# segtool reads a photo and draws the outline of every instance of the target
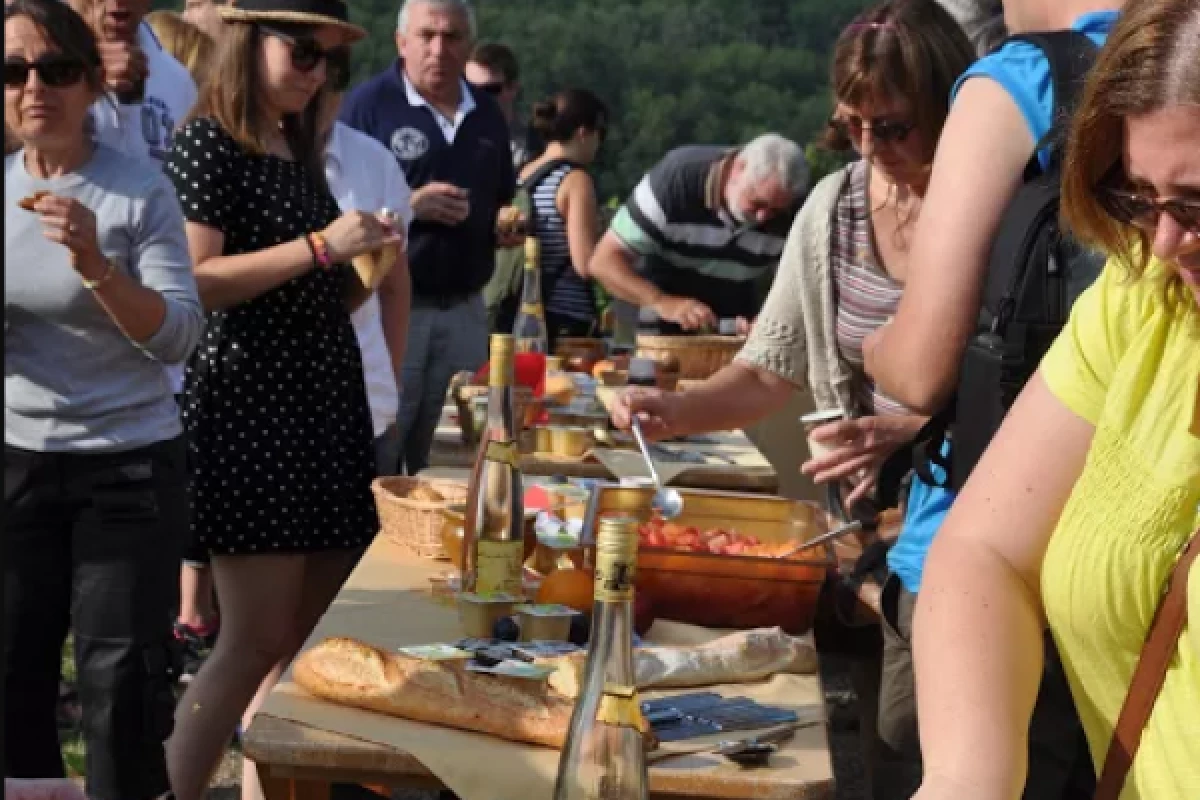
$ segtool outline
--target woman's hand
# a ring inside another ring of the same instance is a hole
[[[914,415],[892,415],[888,416],[871,416],[833,422],[818,427],[810,433],[813,440],[833,450],[822,457],[811,459],[801,466],[802,474],[812,477],[815,483],[821,484],[833,481],[850,480],[854,482],[854,488],[845,500],[850,507],[870,494],[875,488],[881,466],[894,452],[912,440],[924,424],[927,418]]]
[[[39,215],[46,238],[67,248],[71,255],[72,266],[84,279],[97,280],[103,277],[108,268],[105,257],[98,244],[95,213],[74,199],[47,194],[41,197],[34,205],[34,209]]]
[[[678,434],[679,421],[678,414],[679,394],[646,388],[630,388],[618,394],[612,405],[611,415],[614,426],[621,430],[630,430],[633,417],[638,417],[644,435],[651,440],[662,440]]]
[[[349,211],[330,224],[321,234],[328,245],[330,260],[335,263],[343,263],[363,253],[376,251],[388,244],[404,244],[404,235],[375,214],[359,211]]]

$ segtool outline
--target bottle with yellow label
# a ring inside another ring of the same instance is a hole
[[[548,327],[546,322],[540,275],[540,243],[536,237],[530,235],[525,242],[525,260],[523,276],[521,303],[515,320],[513,333],[517,341],[518,350],[523,352],[549,353]]]
[[[554,800],[644,800],[649,796],[643,735],[649,730],[639,704],[632,655],[633,614],[633,588],[637,556],[637,519],[622,516],[600,518],[596,547],[593,622],[584,679],[560,761]]]
[[[517,445],[517,428],[514,422],[514,401],[513,394],[515,341],[511,335],[495,334],[491,337],[487,423],[469,496],[473,501],[464,532],[463,591],[482,594],[503,593],[519,597],[523,594],[522,574],[524,557],[523,493]]]

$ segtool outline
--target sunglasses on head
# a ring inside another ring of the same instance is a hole
[[[857,146],[862,142],[864,133],[869,132],[873,141],[881,144],[900,143],[904,142],[917,125],[912,122],[885,119],[871,120],[869,123],[861,117],[853,116],[847,118],[836,116],[830,119],[829,124],[838,134]]]
[[[474,87],[484,92],[493,96],[499,96],[506,88],[506,84],[502,81],[496,81],[498,82],[480,83],[474,83]]]
[[[20,88],[26,85],[31,71],[36,72],[41,82],[52,88],[64,88],[78,83],[84,76],[86,68],[82,61],[61,56],[48,56],[29,62],[20,58],[6,58],[4,65],[4,83],[6,88]]]
[[[1117,164],[1092,191],[1103,212],[1119,223],[1133,226],[1152,232],[1158,227],[1162,214],[1167,214],[1182,228],[1193,234],[1200,234],[1200,200],[1168,199],[1164,200],[1135,191],[1131,187],[1122,167]]]
[[[350,75],[350,48],[346,45],[325,49],[310,35],[296,35],[268,26],[260,26],[264,34],[280,39],[289,45],[291,65],[299,71],[306,73],[313,71],[323,60],[326,65],[326,81],[329,88],[336,91],[344,90],[348,86]]]

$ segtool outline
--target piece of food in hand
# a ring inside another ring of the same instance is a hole
[[[501,235],[513,235],[525,232],[526,220],[524,215],[518,207],[510,205],[500,209],[497,215],[497,221],[496,232]]]
[[[420,484],[406,494],[406,499],[412,500],[418,502],[434,503],[439,502],[444,502],[445,498],[442,494],[432,487],[425,484]]]
[[[51,194],[47,191],[38,191],[31,195],[23,198],[18,201],[18,206],[26,211],[33,212],[37,203],[45,197]]]
[[[379,250],[360,254],[352,259],[352,264],[364,286],[372,291],[377,290],[396,263],[398,256],[399,246],[393,243],[385,245]]]
[[[548,682],[475,673],[467,669],[468,659],[431,660],[383,650],[349,638],[330,638],[298,656],[293,671],[295,682],[304,690],[321,699],[392,716],[492,735],[511,740],[558,748],[564,744],[574,705],[572,701],[550,687]]]

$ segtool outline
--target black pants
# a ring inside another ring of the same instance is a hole
[[[178,589],[179,542],[188,520],[182,439],[123,453],[94,455],[43,453],[4,448],[4,515],[6,546],[4,601],[5,706],[4,710],[6,775],[25,778],[60,778],[64,772],[55,724],[62,650],[68,630],[72,629],[87,752],[87,795],[100,800],[146,800],[169,790],[163,745],[173,720],[171,612]]]

